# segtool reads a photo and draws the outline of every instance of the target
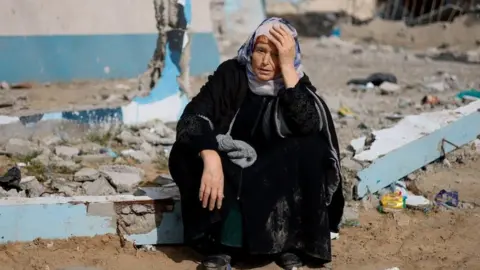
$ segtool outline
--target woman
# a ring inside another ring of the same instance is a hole
[[[236,58],[223,62],[202,88],[200,92],[187,106],[177,125],[177,140],[171,151],[169,163],[171,173],[180,190],[181,196],[185,241],[192,245],[200,245],[240,247],[250,254],[274,254],[279,265],[286,269],[302,266],[301,255],[327,262],[331,260],[331,248],[330,231],[337,232],[343,210],[344,202],[341,185],[338,143],[331,115],[324,101],[315,94],[316,90],[302,70],[300,49],[296,31],[287,21],[277,18],[271,18],[264,21],[240,49]]]

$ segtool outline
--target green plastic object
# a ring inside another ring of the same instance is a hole
[[[480,99],[480,91],[476,89],[473,88],[468,90],[462,91],[455,96],[460,99],[464,99],[466,97],[472,97]]]

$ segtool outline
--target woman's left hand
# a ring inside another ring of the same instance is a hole
[[[293,37],[286,28],[285,26],[281,25],[274,25],[270,31],[270,34],[274,37],[271,41],[277,48],[279,56],[279,60],[281,68],[290,68],[294,66],[294,63],[296,51],[296,45],[295,41]]]

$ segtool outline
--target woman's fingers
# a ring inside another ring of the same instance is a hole
[[[275,27],[274,25],[270,31],[270,33],[274,38],[274,39],[282,45],[283,45],[284,39],[283,35],[276,29],[276,25]],[[274,41],[272,39],[272,43],[273,41],[275,45],[276,45]]]
[[[201,185],[199,193],[199,200],[202,201],[203,199],[204,193],[206,188],[206,184],[205,184],[203,179],[202,178]]]
[[[217,202],[218,194],[218,188],[216,189],[212,189],[212,193],[210,195],[209,206],[209,210],[212,211],[214,209]]]
[[[207,186],[204,193],[202,200],[202,204],[203,208],[206,208],[208,205],[210,196],[212,192],[212,188],[208,186]]]

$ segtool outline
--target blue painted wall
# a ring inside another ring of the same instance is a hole
[[[0,36],[0,79],[10,82],[33,81],[43,82],[60,81],[68,81],[78,79],[134,78],[146,71],[149,62],[155,49],[157,34],[132,34],[130,35],[73,35],[51,36]],[[218,48],[213,33],[194,33],[190,35],[192,52],[190,64],[191,68],[190,72],[192,76],[201,75],[213,71],[219,63],[220,59]],[[177,65],[181,51],[171,51],[169,57],[173,59],[169,62]],[[107,66],[110,72],[104,72]]]

